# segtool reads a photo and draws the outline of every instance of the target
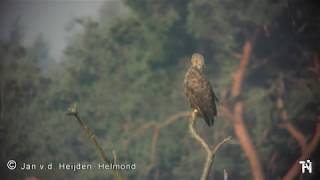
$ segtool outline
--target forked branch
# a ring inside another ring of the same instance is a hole
[[[205,141],[196,131],[194,127],[195,125],[197,113],[197,110],[193,111],[193,112],[189,122],[189,130],[192,137],[198,141],[204,149],[206,151],[207,155],[203,170],[200,180],[205,180],[208,178],[210,171],[212,168],[215,155],[219,148],[224,144],[230,140],[231,140],[231,138],[230,136],[226,138],[219,143],[211,150],[208,145]]]
[[[299,161],[308,159],[315,150],[318,145],[320,141],[320,116],[318,116],[316,121],[314,133],[311,139],[306,145],[304,149],[301,153],[300,157],[294,162],[292,166],[287,172],[283,178],[283,180],[291,180],[293,179],[299,174],[301,166],[300,167]]]
[[[247,128],[246,128],[243,115],[244,111],[244,103],[241,99],[242,88],[244,79],[248,66],[253,49],[253,45],[255,41],[257,35],[260,29],[257,29],[253,36],[246,41],[243,47],[243,50],[239,65],[233,76],[233,81],[231,87],[231,95],[234,100],[236,100],[234,104],[231,108],[226,104],[221,108],[222,112],[227,118],[232,120],[233,127],[236,135],[245,154],[249,161],[253,179],[258,180],[263,180],[264,176],[262,168],[257,152],[249,135]]]

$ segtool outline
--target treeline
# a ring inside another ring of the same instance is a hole
[[[319,8],[314,2],[298,0],[290,1],[231,1],[205,0],[147,1],[129,0],[124,2],[129,10],[125,16],[113,18],[112,24],[103,12],[97,21],[88,17],[74,21],[83,28],[81,33],[76,33],[64,53],[64,59],[61,63],[47,65],[51,61],[45,41],[40,38],[30,47],[23,47],[18,27],[12,32],[9,39],[1,43],[0,57],[1,61],[1,163],[5,164],[8,159],[38,162],[100,162],[98,154],[83,133],[75,120],[66,116],[66,111],[70,104],[77,102],[79,109],[79,114],[100,140],[108,155],[112,156],[111,151],[116,150],[119,162],[136,162],[137,171],[124,173],[128,179],[198,179],[202,170],[204,153],[200,146],[193,141],[187,131],[187,123],[183,120],[173,123],[160,131],[156,144],[155,159],[151,159],[154,128],[140,128],[149,122],[160,123],[173,115],[190,110],[182,92],[182,82],[192,53],[197,52],[204,54],[206,62],[205,70],[220,101],[217,121],[213,128],[208,128],[200,121],[197,128],[208,141],[214,144],[229,135],[233,136],[233,143],[226,145],[218,152],[211,178],[222,179],[225,171],[230,179],[247,179],[251,177],[269,179],[285,178],[296,175],[292,165],[302,156],[315,162],[319,162],[319,155],[312,153],[318,150],[319,116],[320,89]],[[40,172],[13,172],[3,171],[7,179],[14,179],[34,175],[44,179],[109,179],[113,177],[104,171],[81,171],[74,173],[64,171]],[[242,109],[242,124],[248,134],[252,147],[243,144],[242,135],[238,131],[233,116],[228,116],[227,107],[235,116],[240,101]],[[255,150],[257,158],[250,157],[249,150]],[[238,94],[234,84],[239,81],[240,86]],[[317,175],[304,175],[309,180]],[[261,166],[253,167],[252,162],[256,162]],[[254,171],[258,171],[262,173],[256,176]],[[152,170],[148,169],[153,162]]]

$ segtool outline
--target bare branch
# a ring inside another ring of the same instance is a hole
[[[199,134],[196,132],[194,128],[195,124],[197,117],[196,119],[197,110],[193,111],[193,114],[190,119],[189,126],[189,130],[193,138],[195,138],[201,145],[205,150],[208,155],[209,153],[210,155],[211,151],[208,145],[203,138],[201,138]]]
[[[224,113],[223,114],[223,116],[224,116],[228,119],[232,121],[234,120],[234,115],[233,114],[227,105],[221,105],[223,106],[219,106],[220,112]]]
[[[225,168],[224,170],[224,180],[228,180],[228,174]]]
[[[280,127],[285,128],[298,143],[302,150],[302,152],[305,148],[306,144],[306,139],[304,135],[297,129],[288,121],[284,122],[284,123],[280,125]]]
[[[80,117],[78,113],[77,106],[76,104],[72,104],[68,109],[67,115],[72,116],[77,120],[81,127],[84,131],[86,135],[91,141],[94,145],[102,159],[103,160],[107,163],[110,163],[108,164],[115,162],[115,160],[109,160],[106,155],[101,146],[98,142],[95,135],[94,134],[91,130],[84,122]],[[112,175],[118,180],[123,180],[123,176],[121,174],[118,170],[112,170]]]
[[[304,135],[296,128],[290,123],[289,119],[289,115],[285,107],[285,104],[283,98],[285,91],[285,87],[283,79],[283,77],[279,77],[279,78],[277,81],[277,86],[276,88],[277,96],[276,106],[279,112],[283,122],[280,126],[281,127],[286,129],[290,134],[298,143],[301,148],[302,151],[304,151],[305,147],[306,139]]]
[[[233,119],[232,124],[233,124],[235,133],[245,154],[249,161],[252,175],[255,180],[263,180],[264,176],[259,158],[256,150],[252,142],[244,123],[243,116],[243,112],[244,106],[242,101],[237,100],[233,108],[233,112],[227,111],[228,110],[227,106],[223,109],[226,115],[231,119]],[[243,82],[246,70],[247,70],[251,54],[252,54],[253,45],[259,31],[258,28],[252,38],[247,40],[244,45],[242,55],[239,66],[235,73],[234,73],[232,86],[231,87],[231,93],[232,97],[236,99],[240,96]]]
[[[145,171],[144,174],[147,175],[148,175],[151,170],[156,166],[156,146],[157,144],[160,131],[159,127],[156,126],[154,129],[152,140],[151,146],[150,159],[149,165],[147,166]]]
[[[231,140],[231,136],[226,138],[218,144],[217,144],[213,150],[210,149],[208,145],[203,138],[201,138],[194,128],[195,124],[197,117],[196,119],[197,110],[193,111],[193,112],[189,122],[189,131],[192,137],[198,141],[207,153],[207,156],[203,170],[200,180],[205,180],[207,179],[213,164],[214,158],[216,153],[221,146],[230,140]]]
[[[156,123],[152,121],[147,123],[146,123],[136,130],[135,132],[131,133],[130,137],[123,142],[124,146],[124,149],[128,149],[128,146],[131,142],[139,137],[149,129],[151,128],[155,128],[156,124]]]
[[[112,151],[113,159],[113,163],[116,164],[117,164],[117,158],[116,151],[114,150]]]
[[[152,142],[150,146],[150,160],[149,164],[145,169],[144,174],[145,176],[149,174],[151,170],[155,167],[157,162],[156,155],[156,149],[160,133],[162,129],[174,123],[183,117],[188,117],[192,113],[185,111],[181,112],[179,112],[169,117],[164,121],[160,123],[156,123],[155,121],[152,121],[143,125],[134,132],[124,143],[125,148],[134,140],[139,138],[142,135],[149,129],[153,129]]]
[[[304,150],[301,154],[299,158],[293,163],[292,167],[291,167],[283,178],[283,180],[291,180],[295,178],[300,171],[301,165],[300,167],[299,161],[308,159],[314,151],[319,143],[320,141],[320,116],[317,117],[316,125],[312,139],[310,141],[306,146]]]
[[[243,103],[239,101],[235,104],[234,111],[234,115],[235,119],[233,123],[234,129],[237,136],[239,140],[241,146],[250,163],[251,171],[255,180],[263,180],[264,178],[261,165],[255,148],[252,142],[244,123],[243,114],[244,108]]]

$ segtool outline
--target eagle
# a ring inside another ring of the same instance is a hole
[[[209,82],[206,78],[203,73],[204,63],[204,57],[198,53],[193,53],[191,60],[191,66],[188,70],[185,75],[184,83],[184,91],[185,95],[189,102],[193,111],[197,110],[199,116],[204,119],[208,126],[213,126],[214,122],[214,119],[217,114],[216,104],[217,98],[215,95]]]

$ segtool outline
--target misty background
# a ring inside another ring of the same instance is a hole
[[[110,19],[116,16],[125,14],[126,10],[124,4],[119,0],[2,0],[0,6],[0,39],[6,39],[12,29],[12,26],[17,20],[24,30],[24,44],[29,45],[33,43],[39,35],[42,35],[48,43],[50,47],[50,54],[54,60],[58,61],[62,60],[63,51],[67,44],[72,32],[70,32],[70,22],[74,21],[76,18],[85,17],[90,17],[94,19],[98,19],[100,13],[108,13]]]
[[[79,116],[92,131],[108,157],[112,157],[112,151],[116,152],[118,163],[136,163],[136,171],[121,171],[126,179],[181,179],[190,180],[199,179],[206,155],[201,146],[189,135],[188,126],[190,107],[183,93],[183,81],[185,73],[190,66],[190,58],[193,53],[201,53],[205,59],[205,74],[219,100],[217,104],[218,114],[213,127],[208,127],[203,120],[197,120],[196,129],[211,147],[230,135],[232,140],[221,147],[217,153],[208,179],[223,179],[227,173],[229,179],[284,179],[319,179],[320,103],[320,4],[313,0],[248,0],[244,1],[226,0],[116,0],[112,1],[88,0],[1,0],[0,12],[0,180],[58,179],[113,179],[111,172],[99,170],[85,171],[67,171],[55,169],[50,171],[33,170],[29,171],[9,170],[5,164],[13,158],[20,166],[23,162],[36,163],[87,163],[96,164],[102,161],[94,146],[74,117],[66,115],[70,106],[77,104]],[[313,173],[301,174],[299,160],[312,160]]]

